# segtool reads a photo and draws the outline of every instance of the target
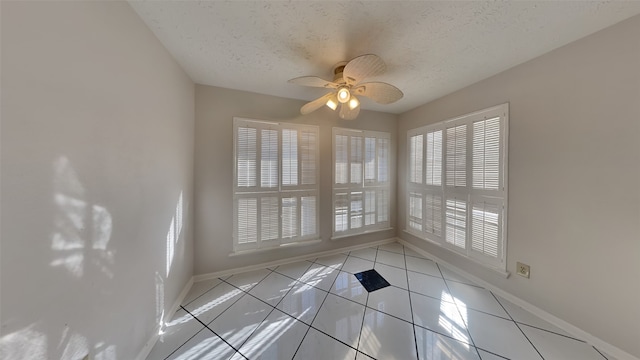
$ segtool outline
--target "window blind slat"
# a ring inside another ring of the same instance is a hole
[[[365,191],[364,203],[365,209],[365,226],[372,225],[376,223],[376,191]]]
[[[473,188],[489,190],[498,190],[500,186],[499,180],[500,176],[500,118],[497,117],[473,123],[473,144],[472,148],[473,154]]]
[[[266,188],[273,188],[278,186],[278,131],[269,129],[263,129],[261,132],[261,187]]]
[[[347,173],[348,165],[347,157],[348,155],[348,136],[342,135],[335,135],[335,184],[346,184],[348,181],[348,171]]]
[[[472,222],[471,233],[471,239],[472,249],[480,253],[490,257],[497,258],[499,254],[499,248],[501,237],[500,225],[499,220],[501,211],[499,205],[485,202],[473,203],[471,222]]]
[[[363,169],[363,138],[358,136],[350,136],[350,183],[354,184],[358,184],[362,183]]]
[[[446,185],[453,187],[466,187],[466,142],[467,124],[446,128]]]
[[[377,223],[384,223],[389,221],[389,191],[385,189],[380,189],[376,191],[377,200],[376,198],[377,208]]]
[[[439,186],[441,185],[442,161],[442,130],[432,131],[427,133],[426,156],[426,184],[430,185]]]
[[[282,186],[293,186],[298,184],[298,139],[296,130],[288,129],[282,129]]]
[[[311,131],[303,131],[301,133],[301,168],[302,176],[301,183],[304,185],[311,185],[316,183],[316,159],[317,139],[316,133]]]
[[[350,205],[350,228],[353,229],[359,228],[363,226],[363,193],[359,191],[360,192],[351,192],[349,201]]]
[[[237,187],[255,187],[257,183],[256,157],[257,149],[256,128],[242,127],[237,129],[237,137],[236,141],[237,146],[236,150],[237,162]]]
[[[423,231],[423,214],[422,210],[423,204],[423,200],[422,193],[416,192],[409,192],[409,227],[418,231]]]
[[[377,140],[377,162],[378,166],[377,181],[380,183],[385,183],[389,181],[389,147],[390,149],[389,139],[379,138]]]
[[[292,238],[298,236],[297,205],[297,197],[282,197],[282,238]]]
[[[257,243],[257,198],[239,198],[237,204],[237,222],[238,230],[237,228],[238,244]]]
[[[344,231],[348,230],[348,214],[349,210],[348,201],[348,193],[337,193],[334,199],[334,203],[335,231],[337,232]]]
[[[464,249],[466,248],[467,212],[467,204],[464,199],[450,198],[446,200],[446,242],[459,248]]]
[[[430,194],[425,194],[425,231],[439,237],[442,235],[442,198],[440,195]]]
[[[260,221],[261,237],[260,235],[261,241],[277,240],[279,237],[279,198],[270,196],[261,198],[261,217]]]
[[[423,154],[423,134],[418,134],[420,135],[411,136],[410,140],[409,161],[409,181],[413,183],[421,184],[422,180]]]
[[[372,183],[376,181],[376,138],[366,137],[365,140],[365,157],[364,178],[366,183]]]
[[[305,236],[312,235],[317,233],[316,214],[316,196],[302,196],[301,199],[301,236]]]

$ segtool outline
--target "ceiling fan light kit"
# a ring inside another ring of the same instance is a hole
[[[304,105],[301,109],[301,114],[305,115],[314,111],[325,105],[335,111],[339,106],[338,114],[340,118],[347,120],[355,119],[358,115],[360,110],[360,102],[355,95],[365,96],[380,104],[389,104],[399,100],[403,97],[403,93],[395,86],[382,82],[362,82],[365,78],[378,75],[385,71],[386,65],[377,55],[367,54],[355,58],[348,62],[337,63],[334,69],[334,80],[330,81],[314,76],[305,76],[292,79],[288,82],[299,85],[332,89],[332,92],[325,95]]]

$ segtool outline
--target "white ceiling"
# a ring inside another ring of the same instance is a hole
[[[387,63],[387,72],[373,79],[393,84],[404,92],[404,98],[392,105],[378,105],[367,99],[363,100],[363,108],[393,113],[401,113],[495,74],[625,19],[640,13],[640,1],[619,2],[615,1],[410,1],[304,1],[298,2],[268,1],[133,1],[129,3],[196,83],[312,101],[327,91],[321,88],[306,88],[287,83],[288,79],[305,75],[315,75],[332,80],[331,68],[337,63],[367,53],[378,54]]]

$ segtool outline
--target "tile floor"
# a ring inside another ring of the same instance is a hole
[[[147,359],[300,359],[359,360],[372,359],[473,360],[518,359],[550,359],[611,360],[595,348],[455,273],[397,243],[384,245],[230,276],[196,283],[150,353]],[[353,274],[375,268],[392,286],[368,293]]]

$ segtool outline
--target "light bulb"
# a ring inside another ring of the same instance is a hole
[[[350,110],[353,110],[359,106],[359,101],[354,95],[350,100],[348,104]]]
[[[349,100],[351,96],[349,90],[346,88],[342,88],[338,91],[337,95],[338,99],[339,102],[344,104],[345,103]]]
[[[326,106],[332,109],[332,110],[336,110],[338,105],[338,103],[332,99],[330,99],[326,102]]]

